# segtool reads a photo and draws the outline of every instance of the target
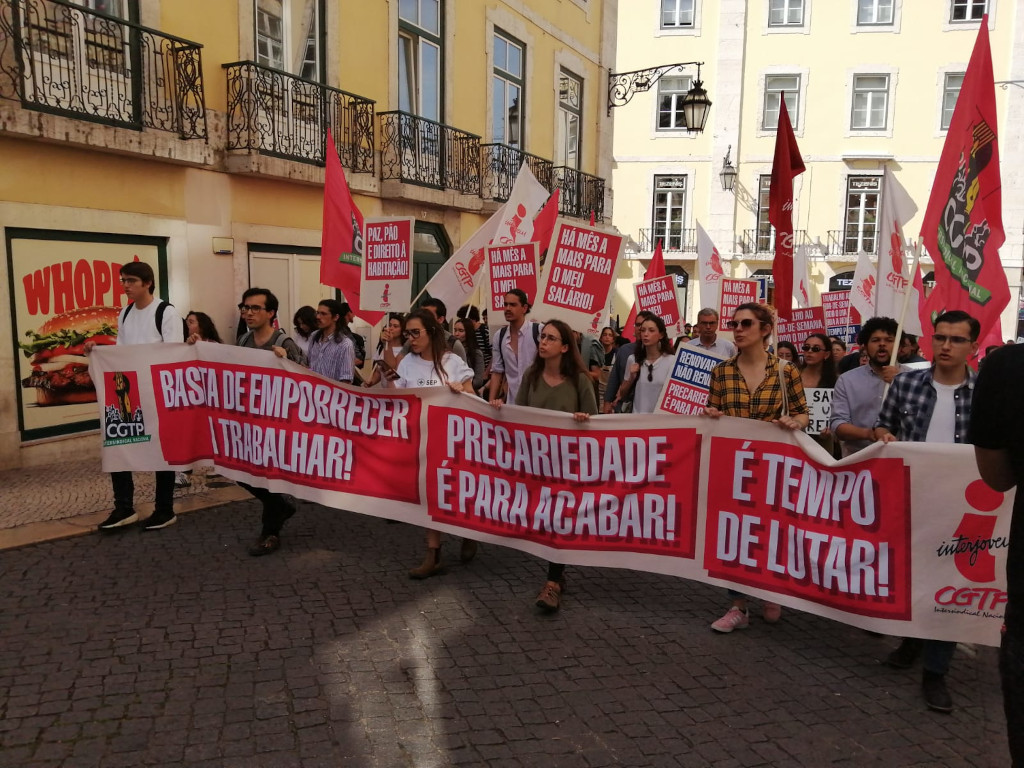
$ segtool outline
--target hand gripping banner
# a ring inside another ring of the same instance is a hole
[[[564,564],[632,568],[720,585],[863,628],[894,635],[997,644],[1006,599],[1005,570],[1012,496],[991,491],[978,477],[971,446],[909,443],[880,444],[837,462],[805,435],[785,432],[772,424],[724,417],[656,415],[599,416],[577,425],[568,414],[509,406],[496,410],[480,399],[443,388],[412,390],[359,389],[332,382],[266,352],[201,342],[193,346],[165,344],[95,349],[89,366],[99,394],[104,470],[153,470],[211,464],[225,476],[335,508],[395,519],[525,551]]]

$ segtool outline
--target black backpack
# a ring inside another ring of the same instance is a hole
[[[162,339],[162,322],[166,307],[171,306],[168,302],[160,301],[156,309],[155,322],[156,328]],[[130,302],[123,311],[120,317],[120,323],[123,324],[135,302]],[[189,335],[186,319],[182,318],[182,342],[186,341]]]

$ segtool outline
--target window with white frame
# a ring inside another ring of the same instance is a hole
[[[784,96],[791,123],[795,126],[798,122],[799,96],[801,75],[793,75],[779,74],[765,76],[765,89],[762,122],[762,130],[772,131],[777,128],[779,117],[781,100]]]
[[[861,26],[888,25],[893,24],[895,0],[858,0],[857,24]]]
[[[987,0],[951,0],[950,19],[951,23],[980,21],[986,12],[988,4]]]
[[[684,221],[686,201],[687,179],[685,175],[677,176],[654,176],[654,197],[652,215],[652,244],[660,240],[665,251],[681,251],[684,244]]]
[[[851,123],[851,130],[885,130],[887,126],[887,118],[889,87],[889,75],[881,74],[854,75]]]
[[[256,11],[256,55],[258,64],[269,67],[283,70],[285,66],[285,42],[282,3],[265,0],[258,0]]]
[[[661,21],[660,25],[662,29],[692,28],[694,24],[695,0],[661,0]]]
[[[844,253],[853,254],[862,252],[875,253],[877,232],[879,204],[881,185],[881,176],[849,176],[847,187],[847,197],[844,236]]]
[[[955,107],[964,79],[964,72],[957,73],[945,73],[944,80],[942,103],[941,130],[948,130],[950,125]]]
[[[769,0],[769,27],[796,26],[802,26],[804,22],[804,10],[805,0]]]
[[[256,61],[260,65],[281,70],[313,81],[322,82],[324,78],[322,28],[323,0],[254,0],[255,14]]]
[[[441,121],[442,109],[441,84],[442,80],[443,52],[441,29],[442,9],[441,0],[399,0],[399,109],[435,121]]]
[[[762,174],[759,178],[759,187],[757,215],[757,228],[755,232],[755,247],[757,253],[767,253],[772,251],[774,246],[774,229],[769,220],[771,174]]]
[[[558,101],[558,134],[556,138],[555,165],[579,169],[581,142],[582,99],[583,83],[582,79],[568,70],[560,69]]]
[[[662,77],[658,82],[658,102],[659,106],[658,125],[658,130],[682,130],[686,128],[685,118],[682,107],[684,98],[691,88],[692,80],[691,76],[673,76],[671,77]]]
[[[524,116],[524,73],[525,45],[502,32],[496,31],[494,35],[494,55],[492,81],[493,88],[492,117],[494,142],[516,147],[522,147]]]

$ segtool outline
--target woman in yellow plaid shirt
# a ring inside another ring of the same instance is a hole
[[[719,364],[712,370],[708,403],[704,414],[716,418],[723,415],[773,422],[783,429],[802,430],[809,424],[809,413],[798,368],[792,364],[780,364],[779,358],[767,351],[767,342],[774,329],[774,320],[770,310],[762,304],[748,303],[739,306],[728,324],[733,333],[738,355]],[[725,614],[710,626],[715,632],[726,633],[749,627],[749,618],[745,596],[729,589],[733,604]],[[766,622],[775,623],[781,618],[781,605],[765,601],[763,615]]]

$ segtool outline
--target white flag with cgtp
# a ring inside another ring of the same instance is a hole
[[[700,298],[701,308],[713,308],[720,312],[720,284],[724,273],[719,252],[711,239],[698,221],[697,226],[697,242],[698,270],[700,281]]]

